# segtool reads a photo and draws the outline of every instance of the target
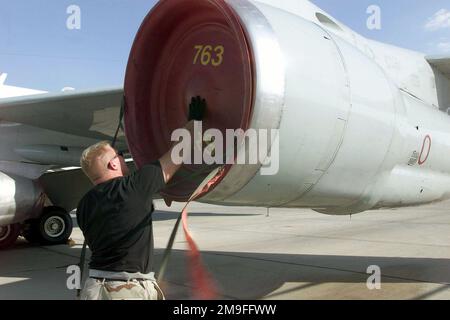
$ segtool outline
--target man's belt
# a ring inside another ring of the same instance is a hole
[[[108,282],[117,281],[121,282],[136,281],[151,281],[153,280],[143,278],[139,278],[121,279],[115,279],[100,277],[89,277],[92,279]]]

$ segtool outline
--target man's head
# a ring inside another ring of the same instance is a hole
[[[103,141],[91,146],[84,151],[81,157],[80,162],[82,169],[84,172],[94,184],[99,184],[115,178],[124,176],[130,173],[122,155],[115,150],[107,141]]]

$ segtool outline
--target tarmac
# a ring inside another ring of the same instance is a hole
[[[213,278],[221,299],[297,299],[301,300],[322,299],[450,299],[450,201],[421,207],[373,211],[353,216],[327,216],[305,209],[271,209],[247,207],[225,207],[194,203],[190,207],[189,227],[202,253],[202,260]],[[0,252],[0,299],[36,299],[75,300],[75,292],[68,289],[65,282],[69,276],[66,272],[68,266],[78,264],[83,238],[79,228],[75,227],[72,236],[73,244],[47,247],[32,245],[20,237],[13,248]],[[169,263],[163,286],[167,299],[192,299],[195,291],[188,273],[186,241],[180,228]],[[159,266],[171,231],[181,208],[181,203],[169,208],[161,201],[156,201],[157,210],[154,214],[155,264]],[[367,285],[373,273],[368,273],[369,266],[377,266],[381,273],[380,290]]]

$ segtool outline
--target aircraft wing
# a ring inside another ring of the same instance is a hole
[[[23,124],[73,135],[101,140],[109,140],[113,137],[118,124],[123,91],[122,87],[109,89],[88,91],[73,91],[57,93],[41,94],[30,96],[2,99],[0,101],[0,119],[11,122]],[[118,140],[123,142],[124,138],[123,133]]]
[[[88,179],[81,169],[72,169],[68,170],[58,170],[54,172],[49,171],[40,177],[39,180],[47,195],[51,201],[59,206],[64,208],[69,211],[75,209],[78,203],[85,193],[92,188],[92,184]],[[127,162],[131,172],[135,171],[136,169],[133,162]],[[161,199],[160,194],[155,194],[153,199]]]
[[[69,211],[70,211],[76,208],[78,203],[83,196],[87,192],[92,188],[92,184],[82,171],[78,168],[73,170],[62,170],[58,172],[50,172],[43,175],[39,180],[49,199],[55,204]]]
[[[12,98],[0,99],[0,119],[4,121],[23,124],[29,126],[84,138],[91,138],[97,140],[111,140],[114,135],[118,125],[120,110],[123,94],[123,88],[114,88],[110,89],[85,91],[73,91],[57,93],[46,93]],[[93,186],[80,169],[72,170],[57,169],[52,171],[48,171],[41,176],[39,180],[47,195],[53,203],[68,210],[72,210],[84,193]],[[118,144],[126,146],[124,134],[119,130]],[[39,163],[29,164],[36,167]],[[38,170],[47,170],[48,168],[43,169],[39,166]],[[27,144],[24,140],[18,144]],[[52,146],[46,144],[47,148]],[[54,163],[44,163],[49,165]]]
[[[449,112],[450,108],[450,54],[445,55],[429,56],[425,57],[429,63],[433,68],[435,74],[436,82],[436,87],[438,99],[439,108],[445,112]]]
[[[428,56],[426,58],[429,63],[437,69],[445,76],[450,79],[450,54],[446,55]]]

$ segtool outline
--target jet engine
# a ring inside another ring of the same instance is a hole
[[[0,225],[2,226],[12,224],[23,221],[30,218],[34,218],[41,214],[45,199],[42,188],[36,183],[29,179],[0,172]]]
[[[398,87],[376,61],[358,48],[321,25],[284,10],[257,2],[245,0],[163,0],[158,2],[142,23],[131,50],[125,81],[125,128],[130,150],[138,167],[156,160],[171,148],[171,133],[186,124],[190,98],[198,95],[206,99],[208,107],[203,129],[219,129],[225,136],[227,129],[276,130],[277,134],[267,143],[267,155],[279,158],[279,169],[272,175],[261,175],[264,163],[227,165],[201,201],[218,204],[275,207],[308,207],[327,214],[351,214],[374,208],[420,204],[450,198],[450,118],[439,110]],[[213,167],[206,164],[185,165],[162,194],[167,200],[186,201]],[[248,153],[250,148],[244,143],[238,147]]]
[[[65,243],[68,239],[72,232],[72,218],[64,209],[54,206],[50,206],[44,207],[46,200],[42,187],[36,182],[30,179],[0,172],[0,249],[9,248],[16,240],[21,233],[29,242],[35,242],[48,245]]]

